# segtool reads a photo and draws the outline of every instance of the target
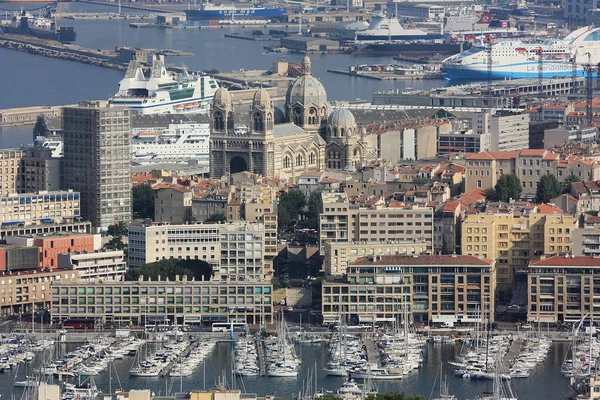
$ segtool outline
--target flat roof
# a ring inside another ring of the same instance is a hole
[[[382,256],[364,257],[358,259],[350,265],[432,265],[436,266],[453,265],[463,265],[486,266],[490,266],[493,262],[493,260],[487,259],[481,259],[477,257],[468,255],[422,255],[414,256],[392,255],[386,255]]]

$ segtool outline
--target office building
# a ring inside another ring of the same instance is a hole
[[[92,229],[91,223],[88,221],[77,220],[71,221],[67,220],[66,222],[58,223],[51,223],[39,225],[14,225],[6,226],[2,225],[0,229],[0,240],[4,241],[13,236],[25,236],[51,234],[66,233],[91,233]]]
[[[24,270],[36,269],[42,267],[40,249],[37,247],[30,247],[14,245],[0,245],[0,271],[6,271],[10,272]]]
[[[487,311],[494,310],[495,270],[495,261],[472,256],[458,255],[436,255],[402,256],[373,256],[358,259],[349,266],[345,279],[337,281],[324,281],[322,285],[322,310],[325,323],[336,323],[341,315],[346,315],[350,322],[365,323],[403,321],[403,310],[408,307],[409,314],[416,324],[424,324],[450,322],[472,323],[481,319],[481,310]],[[493,320],[493,311],[489,317]]]
[[[80,212],[80,193],[69,190],[63,191],[41,191],[33,193],[28,193],[20,194],[14,193],[0,197],[0,220],[3,228],[14,226],[42,225],[72,221],[81,219]]]
[[[0,315],[5,316],[24,314],[33,310],[49,309],[52,303],[51,288],[52,284],[58,282],[76,282],[78,279],[77,271],[71,271],[57,270],[51,271],[35,269],[26,271],[8,272],[0,275]]]
[[[134,324],[143,324],[147,321],[167,320],[179,324],[222,322],[244,322],[248,324],[271,324],[273,320],[273,312],[272,285],[265,283],[237,282],[205,282],[189,280],[185,277],[178,277],[175,281],[145,280],[141,277],[138,281],[55,282],[52,286],[52,301],[51,312],[53,320],[64,320],[70,318],[92,318],[108,323],[130,322]]]
[[[57,157],[53,156],[54,150],[49,148],[36,147],[34,148],[29,148],[23,151],[22,160],[22,193],[30,193],[42,191],[55,191],[60,190],[63,186],[62,177],[62,157]]]
[[[478,134],[470,130],[461,130],[447,133],[440,133],[438,139],[438,155],[453,153],[457,152],[464,153],[477,153],[483,151],[490,150],[490,142],[491,138],[489,133]]]
[[[424,240],[407,240],[403,241],[379,242],[326,242],[324,248],[323,268],[327,276],[338,276],[347,274],[348,266],[360,258],[379,256],[402,255],[423,255],[427,254],[427,242]]]
[[[99,251],[94,251],[72,252],[58,255],[58,268],[65,270],[76,270],[79,275],[79,280],[83,282],[94,282],[98,279],[105,281],[118,281],[122,280],[127,270],[127,264],[122,250],[107,250]]]
[[[504,290],[511,286],[513,279],[514,272],[519,269],[526,269],[530,262],[544,255],[570,254],[572,250],[571,240],[573,232],[578,226],[578,216],[555,213],[543,213],[549,206],[544,205],[531,209],[528,214],[516,209],[509,209],[494,213],[467,214],[462,223],[462,254],[468,255],[479,256],[496,260],[497,280],[498,288]],[[552,208],[548,211],[555,211],[558,209]]]
[[[118,221],[130,222],[131,218],[131,204],[130,113],[129,109],[111,108],[103,101],[80,102],[76,107],[64,107],[63,112],[64,161],[64,187],[81,192],[81,217],[90,221],[95,229],[102,230]]]
[[[576,322],[587,316],[591,320],[597,320],[600,315],[600,303],[595,302],[600,289],[600,258],[594,257],[572,256],[556,256],[532,261],[528,268],[527,283],[528,300],[527,305],[527,321],[552,323],[561,322]]]

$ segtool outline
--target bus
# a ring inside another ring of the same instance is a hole
[[[244,323],[225,322],[223,323],[213,323],[212,326],[212,332],[231,332],[233,329],[233,332],[243,332],[247,330],[246,324]]]
[[[94,329],[95,325],[95,323],[94,319],[68,319],[62,322],[62,327],[64,328],[81,329]]]

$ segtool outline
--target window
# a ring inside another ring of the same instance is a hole
[[[481,188],[482,186],[482,182],[483,181],[479,180],[477,182],[477,188]]]

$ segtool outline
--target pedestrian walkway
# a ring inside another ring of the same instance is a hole
[[[370,364],[374,364],[378,366],[380,365],[380,361],[379,352],[377,346],[376,341],[370,334],[364,334],[363,337],[363,341],[365,345],[366,351],[367,359]]]
[[[504,365],[509,367],[513,365],[514,361],[519,355],[521,352],[524,343],[523,339],[513,339],[512,343],[510,348],[506,354],[503,361]]]

